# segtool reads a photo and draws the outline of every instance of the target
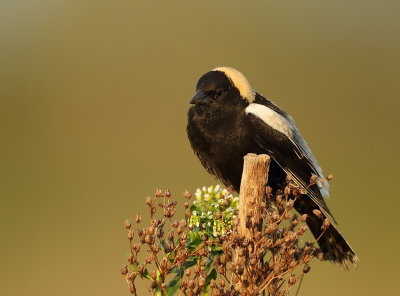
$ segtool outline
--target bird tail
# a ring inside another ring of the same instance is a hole
[[[302,214],[307,214],[307,218],[306,222],[313,235],[317,240],[323,256],[323,260],[328,260],[339,264],[347,268],[347,263],[351,263],[357,267],[358,265],[358,258],[353,249],[336,228],[334,224],[330,223],[324,230],[323,226],[323,222],[326,217],[323,213],[319,212],[319,217],[312,211],[319,208],[307,196],[303,196],[296,201],[295,206],[296,210]]]

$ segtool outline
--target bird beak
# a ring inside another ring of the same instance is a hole
[[[209,100],[208,99],[205,95],[201,90],[198,90],[191,100],[190,103],[191,104],[204,104],[208,103]]]

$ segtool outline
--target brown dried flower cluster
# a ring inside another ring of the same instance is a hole
[[[289,176],[287,186],[273,194],[271,188],[267,187],[265,193],[265,201],[260,205],[263,225],[256,224],[252,217],[247,217],[246,225],[249,234],[245,237],[239,235],[237,229],[237,221],[233,222],[232,228],[223,235],[215,237],[204,234],[196,241],[192,235],[195,230],[189,221],[192,214],[190,210],[192,194],[185,192],[184,197],[188,200],[184,203],[185,217],[179,220],[174,218],[177,205],[170,192],[157,190],[154,197],[145,199],[150,211],[151,219],[149,226],[141,227],[142,215],[137,215],[134,226],[127,220],[125,226],[130,244],[129,267],[123,264],[121,272],[125,277],[131,293],[137,296],[136,279],[140,278],[151,295],[213,295],[217,296],[228,295],[244,295],[249,296],[262,295],[281,296],[286,295],[303,276],[310,271],[309,262],[320,252],[316,247],[316,241],[309,243],[302,243],[301,238],[308,229],[305,223],[307,215],[298,216],[292,213],[295,200],[300,197],[302,191],[292,183]],[[139,260],[140,251],[144,252],[143,260]],[[156,218],[157,212],[161,212],[160,217]],[[329,222],[325,222],[323,227],[327,227]]]

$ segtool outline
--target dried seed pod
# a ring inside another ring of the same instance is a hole
[[[137,295],[136,292],[136,290],[135,285],[130,285],[129,290],[131,294],[136,295]]]
[[[317,209],[315,209],[312,211],[314,215],[321,219],[323,218],[323,215],[321,211]]]
[[[275,200],[277,204],[281,204],[282,202],[282,196],[281,195],[277,195]]]
[[[154,279],[151,284],[151,287],[153,290],[157,288],[157,286],[158,286],[156,281]]]
[[[188,191],[186,189],[185,192],[184,191],[183,196],[187,199],[191,199],[192,198],[192,194]]]
[[[168,244],[165,244],[164,248],[164,252],[167,254],[171,252],[174,248],[172,244],[170,243],[166,243]]]
[[[129,220],[125,220],[124,225],[126,229],[130,229],[131,228],[131,224]]]
[[[152,235],[154,235],[155,231],[155,227],[154,226],[150,226],[147,230],[147,234]]]
[[[121,273],[122,275],[126,275],[128,272],[128,266],[126,265],[122,265],[121,269]]]
[[[211,288],[215,288],[216,286],[216,282],[213,278],[210,282],[210,286]]]
[[[325,229],[329,227],[330,226],[330,222],[328,218],[326,218],[323,220],[323,224],[322,228]]]
[[[158,197],[162,197],[163,195],[161,190],[159,189],[157,189],[155,193],[155,196]]]
[[[294,200],[293,199],[289,199],[286,203],[286,206],[288,210],[292,209],[294,205]]]
[[[133,248],[133,249],[137,254],[140,250],[141,244],[139,243],[135,243],[132,248]]]
[[[129,229],[127,234],[127,238],[131,241],[132,240],[134,236],[134,232],[130,229]]]
[[[244,269],[243,265],[241,265],[237,268],[237,272],[239,275],[243,275],[244,273]]]
[[[317,182],[318,178],[318,176],[314,174],[312,174],[312,176],[310,178],[310,184],[315,184]]]
[[[292,174],[290,173],[288,173],[286,177],[286,182],[289,183],[292,179]]]
[[[153,217],[153,216],[156,212],[156,206],[154,206],[153,204],[149,206],[150,210],[151,217]]]
[[[297,233],[299,234],[297,235],[302,235],[307,231],[308,227],[305,225],[304,225],[301,227],[300,228]]]
[[[158,253],[160,249],[158,245],[156,244],[152,244],[150,248],[152,252],[157,253]]]
[[[161,287],[162,291],[166,292],[167,285],[165,283],[161,283]]]
[[[290,285],[294,285],[296,282],[296,277],[293,275],[291,275],[288,280],[288,282]]]
[[[188,225],[187,224],[186,220],[182,219],[179,224],[180,224],[181,227],[184,228]]]
[[[137,275],[137,273],[135,272],[129,272],[126,277],[128,280],[133,281],[134,281]]]
[[[303,195],[306,195],[307,193],[307,189],[303,188],[301,188],[300,190],[299,188],[299,193]]]
[[[204,277],[200,277],[198,282],[198,286],[201,288],[204,287],[206,280]]]
[[[311,269],[312,268],[308,265],[305,265],[303,269],[303,273],[308,273]]]
[[[157,275],[156,274],[156,270],[155,272],[154,270],[150,272],[150,277],[154,280],[155,280]]]
[[[148,264],[150,264],[152,261],[153,256],[149,253],[148,253],[145,259],[145,263]]]
[[[194,280],[190,280],[188,283],[188,287],[192,289],[194,289],[196,286],[196,282]]]
[[[185,217],[189,219],[191,216],[191,211],[188,209],[186,209],[185,212]]]
[[[145,269],[142,265],[138,265],[137,268],[138,271],[141,276],[143,275]]]
[[[219,273],[220,274],[224,274],[224,270],[225,270],[224,266],[220,265],[217,267],[218,274]]]
[[[169,189],[166,189],[165,192],[165,196],[168,198],[170,198],[172,195]]]
[[[154,240],[153,236],[149,235],[146,235],[144,238],[145,243],[148,244],[152,244]]]
[[[146,205],[151,206],[153,203],[152,199],[150,198],[152,197],[146,197]]]
[[[290,195],[291,191],[290,187],[288,186],[287,185],[284,189],[284,194],[286,197]]]
[[[284,215],[283,219],[288,220],[292,218],[292,214],[290,212],[286,212]]]
[[[281,266],[280,262],[275,262],[275,264],[273,266],[273,270],[275,274],[279,274],[280,270],[281,270]]]

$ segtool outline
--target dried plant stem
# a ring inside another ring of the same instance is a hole
[[[301,275],[299,284],[297,288],[295,296],[297,296],[300,290],[304,276],[304,272],[302,272]]]

